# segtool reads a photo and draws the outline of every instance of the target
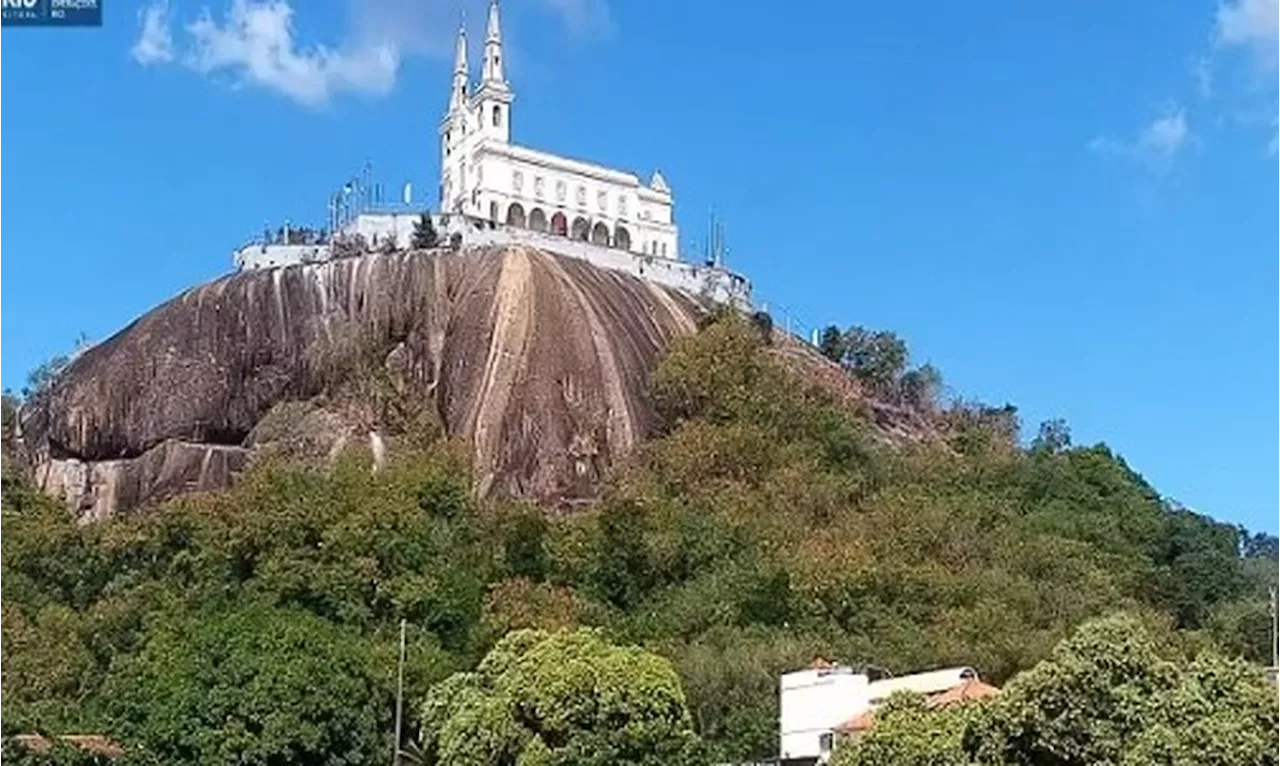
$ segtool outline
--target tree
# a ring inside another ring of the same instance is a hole
[[[1088,623],[1056,647],[1051,658],[1013,679],[966,737],[965,749],[981,763],[1027,765],[1050,763],[1071,766],[1101,763],[1238,766],[1276,764],[1277,712],[1275,695],[1265,682],[1258,667],[1204,653],[1189,662],[1165,659],[1143,623],[1134,617],[1118,615]]]
[[[21,394],[24,399],[32,398],[45,390],[58,376],[62,371],[91,345],[87,335],[82,331],[76,336],[71,353],[59,353],[50,357],[28,373],[26,385],[21,389]]]
[[[1050,453],[1057,453],[1063,451],[1071,446],[1070,428],[1064,419],[1059,418],[1042,422],[1039,427],[1038,433],[1031,446],[1032,450]]]
[[[819,350],[826,357],[832,361],[843,364],[844,356],[844,336],[838,326],[830,325],[822,330],[819,343]]]
[[[629,765],[700,764],[701,744],[694,732],[678,678],[668,661],[639,648],[613,646],[596,630],[581,629],[573,632],[516,631],[507,635],[487,655],[475,672],[457,673],[431,689],[423,705],[421,715],[422,749],[440,766]]]
[[[980,713],[982,702],[975,702],[934,710],[928,709],[922,696],[909,693],[894,694],[881,708],[876,710],[873,728],[854,743],[844,743],[837,747],[830,766],[962,766],[971,762],[962,748],[963,737],[968,726]]]
[[[875,726],[863,739],[838,746],[834,766],[871,766],[907,764],[981,764],[985,766],[1090,766],[1095,763],[1128,766],[1264,766],[1276,764],[1277,712],[1275,696],[1256,666],[1204,653],[1189,661],[1180,657],[1167,659],[1141,619],[1122,614],[1088,622],[1055,648],[1051,658],[1012,679],[997,698],[947,709],[927,710],[919,699],[899,698],[877,712]]]
[[[414,224],[411,243],[414,249],[430,249],[436,247],[438,243],[438,236],[431,217],[428,213],[422,213]]]
[[[112,733],[129,748],[140,747],[164,762],[206,764],[262,764],[287,763],[325,764],[376,763],[389,751],[393,701],[388,670],[375,667],[364,644],[352,633],[304,611],[248,604],[229,611],[159,621],[148,630],[143,647],[136,655],[122,659],[107,681],[103,698]]]
[[[939,391],[942,384],[942,377],[940,371],[930,364],[925,364],[904,373],[898,383],[899,394],[904,404],[922,412],[930,412],[935,408]]]
[[[843,364],[858,378],[880,392],[888,392],[892,390],[904,371],[908,357],[906,344],[894,333],[887,331],[871,331],[860,326],[854,326],[845,332],[843,340],[844,346]]]

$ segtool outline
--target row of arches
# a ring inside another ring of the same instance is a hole
[[[549,218],[541,208],[535,207],[527,213],[521,203],[512,203],[507,209],[504,221],[506,225],[570,238],[603,246],[610,246],[625,250],[631,250],[631,236],[629,230],[620,224],[616,225],[612,230],[603,222],[597,221],[593,224],[586,218],[576,215],[571,223],[563,212],[557,211]],[[490,202],[490,221],[499,222],[499,207],[497,202]]]

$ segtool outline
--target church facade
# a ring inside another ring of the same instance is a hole
[[[440,125],[440,157],[439,208],[442,213],[454,213],[498,224],[586,242],[633,253],[677,259],[678,232],[673,217],[673,195],[661,173],[654,171],[647,185],[635,174],[520,146],[511,142],[513,92],[505,77],[499,6],[495,0],[489,6],[480,83],[472,89],[465,29],[458,32],[454,70],[447,111]]]

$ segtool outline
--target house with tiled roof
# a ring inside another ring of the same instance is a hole
[[[972,667],[953,667],[895,677],[883,677],[873,681],[867,672],[818,659],[806,669],[782,675],[780,686],[780,726],[779,763],[785,766],[809,766],[826,763],[841,737],[858,737],[874,725],[875,710],[896,693],[907,692],[923,695],[929,708],[939,708],[987,698],[1000,692],[997,688],[983,682]]]

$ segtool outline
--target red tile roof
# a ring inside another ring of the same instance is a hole
[[[945,707],[964,702],[989,698],[998,695],[1000,690],[996,687],[987,684],[976,678],[971,678],[952,688],[929,697],[926,701],[926,706],[930,708]]]
[[[925,702],[926,707],[932,709],[947,707],[965,702],[989,698],[999,694],[999,689],[976,678],[971,678],[947,690],[929,696]],[[869,709],[836,726],[836,731],[845,734],[865,731],[871,729],[875,722],[875,709]]]

